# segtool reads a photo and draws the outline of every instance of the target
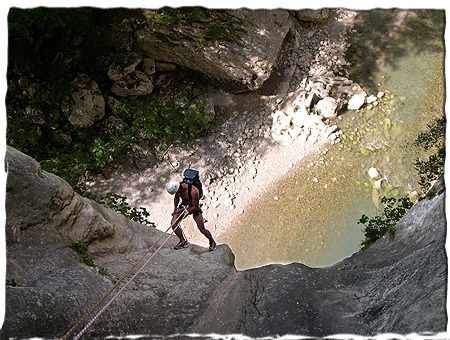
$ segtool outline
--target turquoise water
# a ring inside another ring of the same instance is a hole
[[[271,263],[282,263],[299,262],[315,267],[331,265],[359,250],[363,237],[362,226],[357,223],[362,214],[373,216],[379,212],[379,200],[381,196],[402,197],[419,189],[413,163],[421,151],[412,143],[429,122],[443,114],[444,93],[444,69],[443,22],[442,15],[438,11],[425,12],[418,16],[410,15],[400,36],[386,45],[380,55],[374,56],[379,63],[368,63],[372,67],[360,73],[359,81],[370,94],[384,93],[375,106],[357,111],[345,112],[334,122],[344,133],[341,143],[329,147],[326,153],[304,161],[292,170],[287,177],[278,183],[268,195],[256,202],[240,217],[232,223],[234,229],[218,240],[230,245],[236,256],[236,267],[241,270]],[[370,11],[362,14],[362,29],[355,38],[375,47],[387,28],[379,23],[391,13],[387,11]],[[372,167],[378,169],[383,178],[378,189],[374,189],[374,181],[370,179],[367,172]]]

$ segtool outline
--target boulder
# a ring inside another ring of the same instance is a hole
[[[116,81],[127,76],[129,74],[135,71],[137,65],[140,64],[143,59],[142,55],[135,52],[131,52],[129,53],[119,53],[115,55],[112,63],[109,68],[108,73],[108,77],[112,80]]]
[[[152,78],[149,78],[143,71],[134,70],[134,71],[126,75],[115,81],[115,82],[111,89],[116,95],[121,97],[136,96],[140,96],[147,95],[152,93],[154,87]]]
[[[73,126],[77,128],[84,128],[92,126],[97,121],[103,118],[105,114],[105,101],[97,83],[85,74],[81,74],[70,84],[74,90],[70,96],[62,104],[61,109]]]
[[[377,169],[373,167],[371,167],[370,169],[369,167],[368,173],[369,177],[373,180],[379,180],[381,177],[381,175]]]
[[[288,10],[251,10],[247,9],[225,10],[211,10],[203,9],[197,13],[197,20],[183,20],[184,15],[189,15],[187,11],[175,10],[178,20],[171,24],[150,16],[146,11],[142,11],[149,19],[138,27],[135,34],[136,44],[146,55],[163,62],[174,63],[178,65],[201,73],[226,89],[238,92],[258,89],[269,77],[276,63],[278,55],[285,37],[292,26]]]
[[[319,114],[325,118],[333,118],[337,117],[337,109],[338,105],[337,100],[331,97],[324,97],[326,98],[320,100],[316,105],[316,109]]]
[[[278,134],[285,130],[287,130],[291,128],[292,119],[294,119],[290,116],[285,114],[284,112],[280,111],[276,111],[273,117],[273,122],[272,129],[274,133]]]
[[[365,102],[366,96],[363,94],[354,94],[350,99],[347,104],[347,108],[350,110],[357,110],[362,107],[362,106]]]
[[[304,21],[315,23],[322,23],[326,21],[329,17],[330,13],[330,9],[324,8],[316,10],[308,9],[296,11],[296,14],[299,20]]]
[[[338,92],[347,94],[350,96],[352,96],[356,94],[360,94],[366,96],[367,94],[359,84],[351,82],[350,84],[339,85],[338,88]]]

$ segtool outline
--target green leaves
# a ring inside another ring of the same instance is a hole
[[[98,200],[98,204],[99,203],[109,208],[118,212],[129,219],[136,222],[153,227],[155,227],[154,223],[148,220],[150,214],[145,207],[141,207],[138,209],[130,206],[127,202],[127,198],[128,197],[109,192]]]
[[[377,216],[370,218],[367,215],[363,214],[358,223],[366,226],[363,230],[365,238],[361,243],[361,251],[365,251],[373,243],[387,233],[388,233],[392,240],[395,235],[395,226],[406,213],[413,205],[409,197],[404,197],[399,199],[383,197],[380,202],[385,205],[382,212]]]
[[[72,242],[71,248],[77,252],[81,257],[84,263],[89,266],[94,267],[94,263],[92,258],[88,257],[87,252],[87,243],[83,241],[79,241],[81,242],[73,243]]]
[[[423,190],[427,190],[432,182],[440,177],[443,173],[445,158],[445,143],[446,121],[445,115],[442,118],[436,119],[433,123],[428,125],[427,131],[420,133],[414,144],[420,147],[425,151],[428,151],[428,158],[424,159],[417,158],[414,164],[415,169],[418,171],[419,179],[419,183]]]
[[[143,133],[146,138],[155,140],[159,145],[160,150],[166,149],[169,145],[177,141],[192,146],[197,134],[212,127],[214,120],[213,116],[205,112],[206,100],[197,98],[201,93],[201,89],[195,88],[190,91],[182,91],[177,98],[161,102],[155,97],[147,103],[137,103],[124,100],[120,100],[120,108],[129,119],[133,129]]]

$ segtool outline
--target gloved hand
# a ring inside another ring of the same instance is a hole
[[[187,211],[188,213],[192,213],[192,208],[191,207],[187,207]]]

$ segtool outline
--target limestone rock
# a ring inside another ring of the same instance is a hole
[[[333,118],[337,117],[337,107],[338,105],[336,99],[335,99],[331,97],[326,97],[318,102],[316,108],[318,113],[325,118]]]
[[[381,175],[377,169],[373,167],[371,167],[370,169],[369,167],[368,173],[369,177],[373,180],[377,180],[381,178]]]
[[[150,94],[153,90],[153,80],[147,76],[144,72],[136,70],[126,75],[115,81],[114,85],[110,90],[120,97],[135,96],[141,96]]]
[[[112,80],[118,80],[133,72],[138,64],[143,60],[143,57],[137,53],[133,52],[134,53],[120,53],[115,55],[113,62],[110,66],[108,72],[108,77]]]
[[[73,126],[77,128],[85,128],[93,125],[98,120],[102,119],[105,114],[105,101],[101,92],[96,82],[87,75],[85,74],[81,74],[70,84],[74,89],[70,97],[66,99],[61,108],[64,113]]]
[[[134,222],[94,201],[81,197],[63,180],[42,170],[36,161],[8,146],[6,154],[6,162],[8,171],[6,205],[7,216],[6,233],[8,253],[7,280],[16,282],[17,286],[8,286],[5,321],[0,333],[0,337],[60,337],[85,314],[142,255],[153,244],[161,238],[162,232]],[[133,283],[105,313],[89,334],[95,338],[104,338],[107,334],[134,333],[171,334],[178,329],[182,332],[207,308],[211,295],[227,276],[235,275],[234,256],[228,246],[220,244],[215,252],[193,245],[178,253],[171,248],[177,243],[176,237],[167,235],[169,241]],[[88,248],[87,254],[97,267],[90,267],[83,263],[80,256],[71,247],[71,243],[85,241]],[[107,275],[102,275],[98,272],[102,267]]]
[[[299,19],[300,20],[315,23],[322,23],[327,20],[330,14],[330,10],[326,8],[322,8],[324,9],[312,10],[311,9],[301,10],[297,11],[296,14]]]
[[[90,327],[88,338],[142,334],[167,336],[173,334],[242,334],[251,338],[293,335],[324,337],[336,334],[355,334],[369,337],[381,333],[395,333],[400,334],[445,332],[447,325],[446,300],[447,278],[445,198],[444,187],[442,183],[434,196],[418,202],[398,223],[394,241],[384,236],[364,252],[356,254],[329,267],[311,268],[299,263],[284,265],[270,265],[238,272],[234,267],[234,256],[228,246],[220,244],[215,252],[192,244],[187,249],[173,251],[178,238],[169,236],[149,265],[143,267],[133,281]],[[5,319],[0,334],[1,338],[60,337],[85,314],[162,235],[160,231],[132,222],[121,215],[75,193],[65,181],[40,169],[39,164],[29,157],[7,146],[6,159],[8,174],[6,192],[6,210],[7,282],[15,281],[16,286],[7,285]],[[97,267],[88,267],[69,245],[79,241],[87,241],[87,253]],[[100,275],[100,267],[107,271],[105,275]]]
[[[347,104],[348,109],[351,110],[358,110],[365,102],[365,100],[366,96],[362,94],[354,94],[350,99]]]
[[[322,338],[333,334],[354,334],[370,336],[383,333],[407,334],[425,331],[436,333],[446,331],[446,283],[447,263],[445,251],[445,238],[444,195],[419,202],[398,224],[395,238],[392,242],[388,237],[383,237],[363,253],[358,253],[330,267],[313,269],[298,263],[287,265],[270,265],[238,273],[232,284],[227,284],[227,291],[215,300],[214,307],[198,321],[191,330],[201,334],[216,332],[221,334],[242,333],[250,337],[262,337],[292,334]],[[244,302],[244,296],[253,297],[253,308]]]
[[[238,92],[258,89],[269,77],[275,64],[284,39],[293,24],[289,19],[289,12],[284,10],[260,10],[238,9],[221,11],[209,10],[204,11],[204,18],[200,13],[200,18],[195,22],[187,21],[181,22],[174,27],[170,28],[156,20],[149,20],[147,24],[139,26],[135,35],[137,45],[146,55],[158,60],[177,64],[184,68],[188,68],[201,73],[225,88]]]

